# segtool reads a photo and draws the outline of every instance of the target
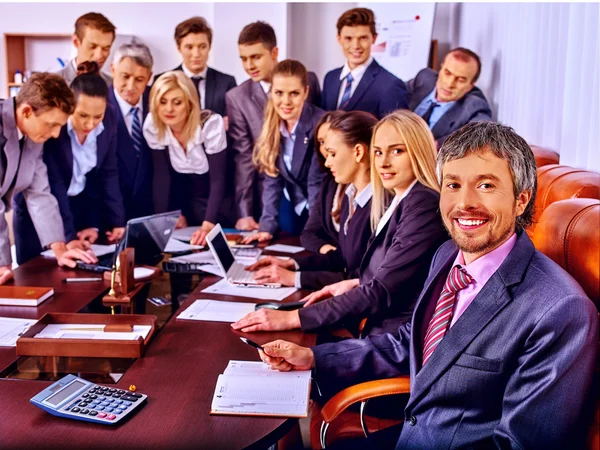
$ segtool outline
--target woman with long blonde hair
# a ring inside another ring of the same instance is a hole
[[[407,110],[398,110],[383,118],[375,127],[371,144],[371,176],[373,193],[371,203],[371,227],[373,234],[362,261],[359,277],[330,285],[308,296],[304,307],[296,311],[255,311],[236,323],[234,327],[243,331],[301,329],[309,332],[326,327],[343,325],[356,332],[355,326],[364,318],[368,318],[367,327],[362,334],[376,334],[395,331],[401,325],[410,320],[415,303],[423,287],[435,250],[448,238],[439,215],[439,186],[435,172],[436,149],[431,132],[422,118]]]
[[[164,72],[156,81],[150,92],[150,111],[144,123],[143,132],[149,147],[153,149],[154,174],[153,179],[154,212],[162,212],[181,208],[182,214],[175,227],[180,228],[196,225],[201,225],[191,238],[191,244],[204,244],[206,236],[218,221],[220,207],[225,191],[226,156],[225,149],[227,144],[223,118],[218,114],[200,108],[195,86],[189,78],[181,71]]]
[[[270,240],[279,229],[299,236],[308,218],[308,212],[316,203],[324,173],[319,166],[314,149],[314,137],[315,125],[324,112],[306,101],[309,92],[308,81],[308,73],[302,63],[294,60],[285,60],[278,63],[273,69],[271,90],[265,112],[265,120],[253,154],[253,160],[259,171],[265,172],[262,197],[263,209],[259,224],[259,232],[246,238],[245,242]]]

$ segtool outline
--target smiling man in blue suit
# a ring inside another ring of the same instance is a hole
[[[371,113],[380,119],[394,110],[408,108],[408,98],[407,89],[404,82],[378,64],[371,55],[371,47],[375,42],[377,37],[374,14],[369,8],[356,8],[345,12],[337,21],[337,39],[344,53],[347,62],[343,67],[332,70],[325,76],[322,98],[322,109],[329,111],[340,109],[347,111],[359,110]]]
[[[594,369],[598,351],[598,316],[596,308],[573,278],[553,261],[535,249],[524,228],[531,224],[537,184],[535,159],[527,143],[509,127],[490,122],[479,122],[466,125],[447,139],[438,156],[438,175],[441,183],[440,210],[443,221],[452,238],[438,249],[411,321],[395,333],[304,348],[282,340],[263,345],[262,359],[278,370],[315,369],[314,376],[323,392],[330,395],[352,384],[410,373],[410,397],[404,410],[405,424],[375,433],[365,440],[344,443],[340,448],[453,449],[582,449],[592,415]]]

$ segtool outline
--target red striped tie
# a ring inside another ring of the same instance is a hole
[[[444,337],[448,329],[452,319],[456,294],[459,291],[463,289],[473,282],[473,278],[461,266],[457,265],[452,268],[449,274],[428,327],[424,342],[423,359],[423,367]]]

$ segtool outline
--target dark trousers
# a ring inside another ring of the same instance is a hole
[[[298,216],[294,210],[293,206],[289,200],[284,196],[282,196],[279,211],[279,225],[281,230],[295,236],[299,236],[303,229],[308,219],[308,212],[305,208],[301,216]]]

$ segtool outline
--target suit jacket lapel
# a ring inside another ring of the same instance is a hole
[[[6,139],[6,143],[3,150],[6,156],[7,166],[5,169],[1,190],[5,192],[7,191],[17,173],[17,166],[20,152],[18,135],[16,127],[16,121],[14,103],[15,99],[9,99],[4,101],[2,107],[3,133]]]
[[[267,103],[267,96],[259,82],[251,82],[251,94],[252,102],[256,109],[260,114],[260,118],[261,124],[263,120],[265,107]]]
[[[214,70],[209,67],[207,70],[207,73],[205,85],[205,109],[214,110],[215,95],[216,87],[216,75]]]
[[[109,98],[111,103],[113,104],[116,111],[118,141],[122,141],[124,145],[118,145],[117,156],[122,162],[133,179],[134,176],[135,178],[136,166],[135,156],[132,151],[125,151],[125,149],[133,149],[133,141],[125,123],[121,109],[118,103],[113,89],[109,89]],[[143,105],[144,111],[144,115],[147,113],[148,105],[146,96],[144,98]]]
[[[308,141],[311,128],[311,123],[313,108],[307,101],[304,105],[298,125],[296,129],[296,137],[294,145],[291,169],[291,175],[298,178],[306,156],[306,153],[309,141]]]
[[[63,171],[63,176],[68,190],[71,180],[72,180],[74,160],[70,134],[69,136],[67,125],[65,125],[61,130],[58,140],[59,140],[59,145],[60,153],[58,156],[61,162],[60,166]]]
[[[331,83],[331,90],[330,88],[331,95],[326,99],[328,102],[326,105],[326,109],[329,111],[338,109],[338,103],[339,93],[341,85],[341,80],[339,79],[342,69],[341,67],[334,72],[333,80]]]
[[[447,333],[423,368],[419,371],[422,348],[422,342],[412,342],[416,339],[420,340],[420,327],[426,326],[423,320],[423,315],[428,303],[422,299],[433,300],[429,291],[429,297],[423,296],[419,301],[419,311],[414,313],[411,340],[411,395],[408,406],[416,402],[427,390],[458,358],[465,349],[500,311],[513,299],[509,287],[518,283],[522,280],[535,250],[527,234],[522,231],[513,249],[496,272],[489,280],[466,310]],[[444,275],[448,273],[449,267],[456,255],[455,252],[442,266]],[[417,322],[420,316],[422,322]],[[438,275],[443,272],[439,270]]]
[[[382,230],[377,235],[373,232],[369,240],[365,254],[361,261],[360,273],[363,273],[370,261],[373,252],[380,244],[382,240],[386,239],[388,233],[390,229],[393,229],[395,234],[395,230],[400,218],[400,211],[401,205],[399,204],[396,208],[389,220]]]
[[[442,136],[448,133],[449,130],[453,128],[457,113],[462,106],[462,102],[458,101],[447,111],[442,115],[436,124],[431,131],[436,136]]]
[[[351,97],[345,109],[349,111],[354,109],[359,101],[368,90],[375,81],[376,76],[380,70],[380,65],[374,60],[367,68],[355,91]],[[339,94],[339,88],[338,91]]]

